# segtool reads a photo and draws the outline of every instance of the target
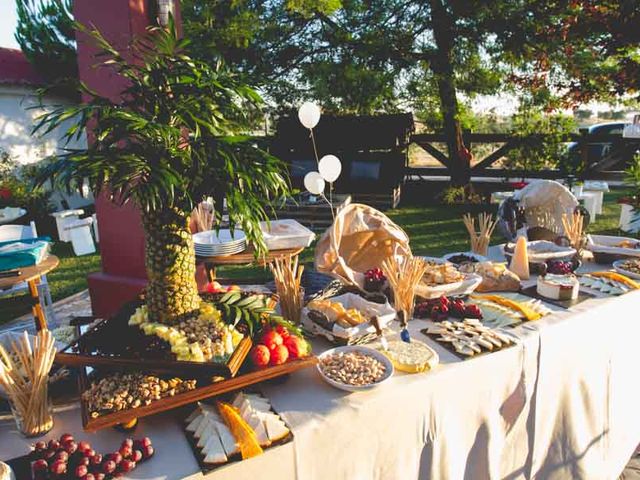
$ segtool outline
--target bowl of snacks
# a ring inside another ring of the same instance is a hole
[[[640,279],[640,259],[627,259],[625,260],[618,260],[613,263],[613,267],[617,272],[627,276],[634,279]]]
[[[469,263],[485,262],[489,260],[481,255],[469,251],[467,252],[455,252],[447,254],[442,257],[444,260],[452,263],[458,265]]]
[[[393,364],[387,357],[375,349],[363,346],[344,346],[327,350],[318,356],[317,370],[324,381],[335,388],[350,392],[354,392],[371,389],[379,386],[390,379],[394,372]]]

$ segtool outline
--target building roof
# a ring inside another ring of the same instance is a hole
[[[6,48],[0,48],[0,84],[19,85],[26,85],[39,86],[43,84],[43,80],[27,59],[21,50]]]

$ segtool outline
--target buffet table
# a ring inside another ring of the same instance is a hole
[[[217,479],[263,478],[436,479],[542,478],[547,479],[616,479],[640,441],[640,389],[637,385],[637,366],[640,360],[640,324],[637,313],[640,302],[640,291],[615,298],[592,298],[568,310],[552,306],[553,313],[538,321],[522,324],[513,330],[520,340],[516,346],[463,361],[418,332],[430,322],[412,319],[409,326],[413,337],[428,342],[440,354],[441,364],[430,373],[410,375],[397,372],[389,382],[374,391],[352,394],[336,390],[323,382],[313,367],[293,374],[285,383],[264,385],[262,390],[293,430],[294,442],[268,450],[266,454],[221,468],[206,477]],[[158,479],[201,478],[198,466],[183,433],[183,426],[173,413],[142,419],[134,436],[150,435],[158,454],[135,470],[130,478]],[[106,450],[116,447],[126,435],[109,429],[93,434],[82,432],[78,406],[54,416],[56,424],[49,437],[68,431]],[[17,434],[12,419],[0,422],[0,460],[27,453],[30,442]],[[330,346],[319,340],[314,346],[317,353]],[[490,256],[498,260],[499,250],[492,246]],[[583,270],[595,270],[595,266],[587,263]]]

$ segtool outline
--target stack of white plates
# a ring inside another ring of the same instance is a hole
[[[233,231],[233,235],[229,229],[222,229],[217,232],[215,230],[196,233],[193,236],[196,255],[201,257],[222,256],[232,255],[246,250],[246,238],[243,231],[237,229]]]

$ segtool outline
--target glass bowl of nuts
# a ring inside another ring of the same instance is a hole
[[[353,392],[371,389],[380,385],[392,377],[394,368],[390,360],[375,349],[363,346],[344,346],[328,350],[319,355],[317,369],[324,381],[336,388],[346,391]]]

